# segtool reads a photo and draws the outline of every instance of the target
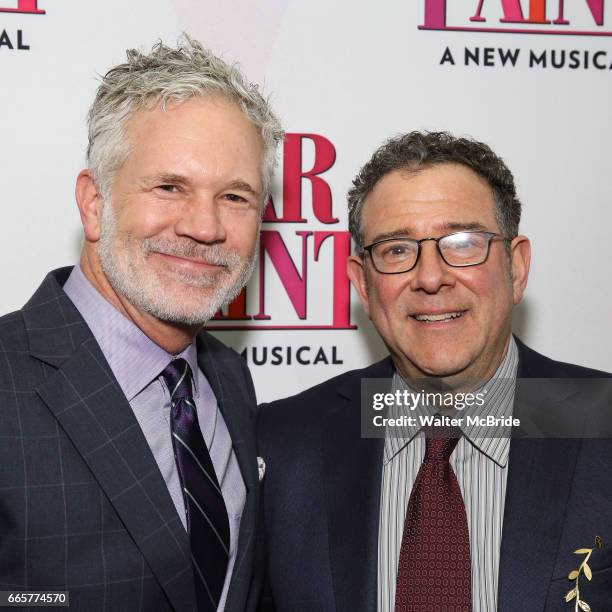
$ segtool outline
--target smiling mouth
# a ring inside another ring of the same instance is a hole
[[[168,253],[160,251],[156,251],[157,254],[176,262],[185,265],[194,264],[198,266],[216,268],[224,268],[228,267],[225,264],[217,263],[202,259],[172,253]]]
[[[468,311],[463,310],[461,311],[457,311],[444,313],[434,314],[428,314],[424,313],[412,315],[410,316],[419,322],[430,323],[451,321],[461,317]]]

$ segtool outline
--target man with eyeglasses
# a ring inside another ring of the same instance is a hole
[[[510,170],[486,144],[444,133],[413,132],[387,141],[360,170],[349,193],[349,227],[357,249],[348,261],[347,271],[366,312],[391,353],[389,358],[362,370],[349,372],[300,394],[260,408],[258,428],[259,452],[267,462],[263,534],[268,590],[261,609],[292,612],[406,612],[564,610],[569,606],[564,596],[576,585],[566,578],[580,563],[573,550],[594,547],[595,536],[612,538],[612,443],[602,439],[519,439],[488,432],[465,422],[436,432],[418,422],[378,438],[362,437],[362,380],[387,378],[391,394],[419,389],[458,392],[484,390],[486,414],[502,420],[520,415],[526,396],[517,380],[548,379],[538,399],[541,414],[576,414],[574,379],[606,378],[608,374],[550,360],[527,347],[511,334],[512,308],[521,301],[527,282],[531,252],[529,240],[518,232],[521,209]],[[608,609],[612,598],[612,546],[591,556],[592,581],[582,585],[580,597],[595,609]],[[458,414],[457,410],[419,405],[423,412],[438,417]]]

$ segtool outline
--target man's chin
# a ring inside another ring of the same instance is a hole
[[[465,359],[458,359],[457,356],[438,356],[416,357],[410,360],[415,371],[414,378],[434,378],[438,379],[451,378],[462,375],[466,371],[469,366],[469,360]]]
[[[120,291],[136,308],[165,323],[189,326],[202,326],[237,295],[244,284],[240,274],[226,270],[209,274],[185,275],[158,269],[153,271],[150,267],[147,275],[133,274],[129,283],[124,283],[119,287]]]
[[[191,309],[183,307],[179,309],[174,309],[155,304],[147,306],[146,310],[148,314],[165,323],[182,326],[191,327],[201,327],[216,315],[219,309],[214,306],[210,308],[206,306],[201,305],[197,308]]]
[[[191,326],[201,326],[208,322],[232,300],[239,291],[235,289],[229,290],[225,288],[221,291],[218,287],[209,289],[184,287],[182,291],[161,291],[155,296],[151,296],[147,303],[140,306],[151,315],[160,320],[168,323]]]

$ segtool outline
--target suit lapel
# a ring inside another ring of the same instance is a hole
[[[253,425],[250,420],[248,406],[255,406],[254,390],[251,396],[245,379],[243,384],[238,384],[244,377],[237,356],[218,350],[217,341],[207,334],[201,334],[198,338],[198,362],[213,390],[231,438],[233,447],[246,489],[246,499],[241,519],[236,558],[226,604],[226,610],[242,610],[250,582],[250,565],[247,561],[252,557],[257,507],[258,480],[255,441],[253,431]],[[242,567],[247,567],[246,573]]]
[[[361,438],[361,378],[388,378],[394,372],[389,358],[357,374],[340,389],[337,403],[329,413],[323,426],[322,448],[324,467],[324,481],[328,526],[331,570],[337,610],[366,611],[375,611],[377,606],[377,570],[380,497],[384,440]]]
[[[33,356],[57,368],[36,390],[86,463],[159,581],[174,609],[187,611],[194,609],[195,599],[188,539],[150,449],[127,400],[121,391],[99,347],[76,309],[54,278],[49,277],[23,311]]]
[[[258,481],[254,435],[252,433],[252,426],[249,421],[249,411],[244,406],[254,405],[254,397],[249,395],[246,386],[246,380],[244,385],[237,384],[244,378],[237,362],[238,357],[228,357],[221,355],[215,349],[214,343],[206,341],[208,334],[201,334],[198,338],[198,361],[212,388],[232,439],[233,446],[242,475],[244,481],[248,491],[254,488]]]
[[[513,612],[517,610],[543,610],[558,551],[566,509],[581,441],[576,439],[513,438],[511,442],[499,571],[498,612]],[[515,406],[515,416],[527,413],[537,415],[537,407],[565,409],[563,402],[567,393],[567,384],[563,381],[547,383],[545,389],[538,391],[530,384],[527,390],[521,383],[521,378],[552,378],[560,373],[550,371],[549,363],[517,341],[519,348],[519,366]]]

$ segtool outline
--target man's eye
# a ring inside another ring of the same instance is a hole
[[[168,184],[157,185],[157,189],[170,193],[174,193],[178,191],[178,189],[176,185]]]
[[[409,249],[404,245],[392,245],[394,246],[389,246],[383,250],[382,255],[385,257],[396,257],[406,255]]]
[[[224,198],[232,202],[240,203],[247,202],[247,200],[243,197],[239,195],[231,193],[229,193],[224,195]]]

